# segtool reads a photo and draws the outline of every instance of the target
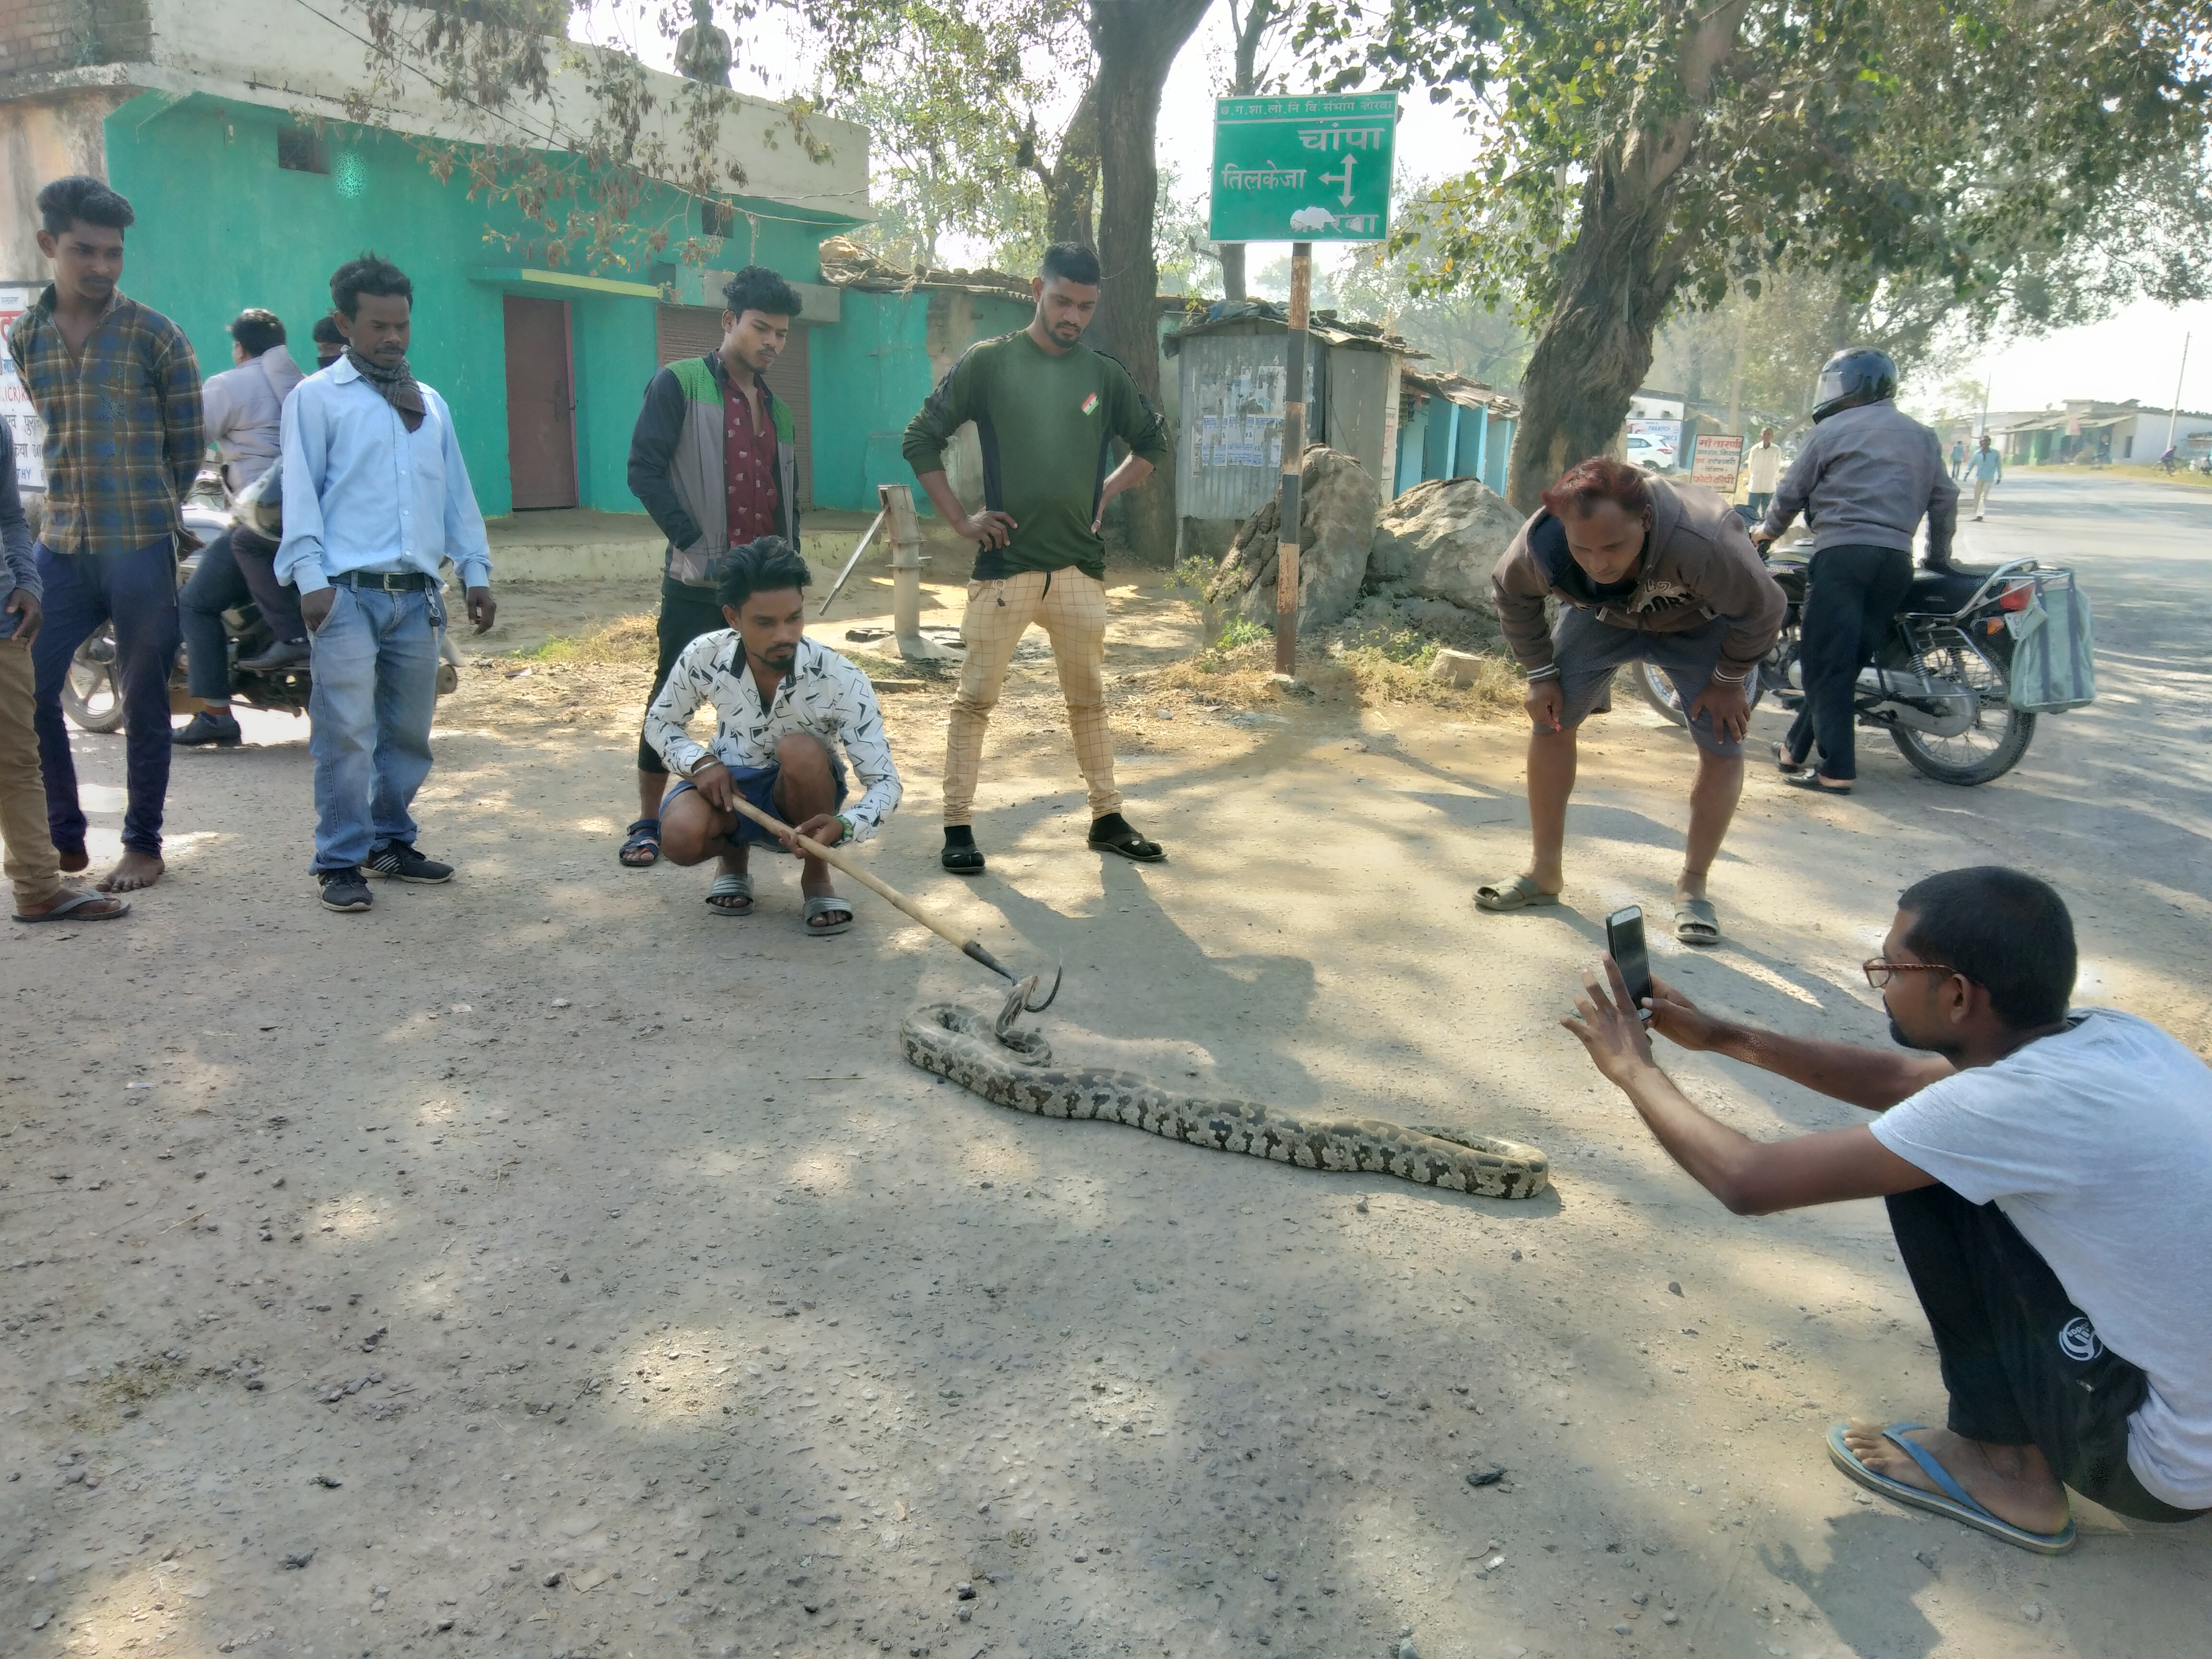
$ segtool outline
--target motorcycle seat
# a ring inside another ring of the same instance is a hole
[[[1947,615],[1954,613],[1970,601],[1996,568],[1954,565],[1944,571],[1916,569],[1905,601],[1905,610],[1915,613]]]

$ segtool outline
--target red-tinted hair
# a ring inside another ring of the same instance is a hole
[[[1556,516],[1586,515],[1601,501],[1611,501],[1630,515],[1639,515],[1650,507],[1651,499],[1647,477],[1640,470],[1611,456],[1601,455],[1585,459],[1568,470],[1540,497],[1543,506]]]

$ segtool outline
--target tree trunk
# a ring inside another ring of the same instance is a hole
[[[1681,171],[1698,131],[1700,112],[1729,57],[1750,0],[1728,0],[1687,30],[1680,52],[1680,86],[1664,90],[1664,118],[1644,122],[1635,110],[1626,131],[1606,146],[1583,190],[1579,228],[1562,273],[1559,294],[1541,328],[1523,379],[1523,410],[1509,459],[1507,498],[1517,511],[1534,513],[1542,491],[1571,465],[1607,451],[1620,433],[1632,400],[1653,359],[1655,337],[1681,278],[1678,238],[1698,234],[1670,224]]]
[[[1158,205],[1157,125],[1164,82],[1176,55],[1211,3],[1211,0],[1091,0],[1091,30],[1098,62],[1093,86],[1097,99],[1102,192],[1097,243],[1103,270],[1102,312],[1090,331],[1098,348],[1121,359],[1153,407],[1160,406],[1158,277],[1153,241]],[[1174,448],[1146,485],[1125,496],[1133,550],[1148,562],[1172,563],[1176,543]]]
[[[1097,84],[1095,79],[1086,89],[1061,136],[1050,171],[1038,170],[1046,194],[1048,240],[1096,247],[1093,206],[1100,171]]]
[[[1246,275],[1246,245],[1240,243],[1217,244],[1221,264],[1224,299],[1230,304],[1240,303],[1247,300]]]

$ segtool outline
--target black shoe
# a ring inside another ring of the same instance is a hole
[[[365,874],[422,884],[438,884],[448,881],[453,874],[453,866],[420,855],[411,844],[393,842],[373,849],[365,866]]]
[[[172,742],[174,746],[214,746],[221,748],[237,747],[242,741],[242,731],[235,718],[227,712],[220,713],[204,708],[195,714],[186,726],[172,732]]]
[[[370,909],[374,901],[369,887],[359,867],[350,866],[340,869],[316,872],[320,890],[320,901],[325,908],[336,912],[362,912]]]
[[[259,673],[273,672],[306,663],[311,659],[309,648],[305,642],[277,641],[253,657],[239,659],[235,664],[236,669]]]
[[[974,842],[971,830],[967,826],[946,826],[945,844],[940,853],[940,865],[948,872],[965,875],[977,875],[986,869],[985,855]]]

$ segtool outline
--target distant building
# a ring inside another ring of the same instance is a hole
[[[1431,478],[1474,477],[1503,495],[1510,454],[1522,407],[1519,401],[1477,380],[1450,373],[1430,374],[1408,368],[1402,372],[1396,471],[1385,495],[1394,495]]]
[[[464,161],[489,144],[544,144],[550,124],[587,96],[575,70],[556,74],[554,102],[500,117],[453,109],[419,76],[368,125],[349,122],[347,100],[368,86],[371,30],[351,0],[6,0],[0,17],[0,292],[19,305],[46,282],[32,198],[44,181],[70,172],[101,175],[135,204],[124,288],[179,321],[210,373],[229,364],[227,325],[246,306],[266,306],[285,320],[295,356],[311,367],[310,326],[329,307],[327,277],[345,259],[371,246],[406,270],[417,288],[412,364],[450,400],[476,490],[486,513],[577,506],[636,513],[625,478],[629,438],[644,385],[658,363],[715,344],[722,275],[648,252],[647,236],[719,238],[718,268],[761,262],[799,282],[807,318],[769,381],[800,415],[802,456],[812,459],[811,331],[836,325],[838,291],[819,282],[818,244],[868,218],[866,130],[839,120],[812,123],[829,155],[818,161],[790,138],[771,149],[763,135],[787,121],[782,106],[742,98],[723,123],[716,163],[741,168],[746,182],[713,201],[655,186],[635,206],[630,268],[599,276],[505,252],[486,230],[542,240],[512,204],[470,199],[465,165],[441,184],[417,150],[426,140],[461,145]],[[681,80],[647,71],[660,103],[642,135],[683,151]],[[543,14],[550,31],[566,11],[559,0],[502,0]]]
[[[2063,404],[2039,411],[1990,417],[1990,436],[2008,461],[2031,465],[2068,464],[2155,463],[2170,442],[2185,455],[2205,453],[2191,441],[2212,433],[2212,414],[2144,406],[2134,400],[2113,404],[2094,399],[2069,399]],[[1977,447],[1970,432],[1968,447]]]

